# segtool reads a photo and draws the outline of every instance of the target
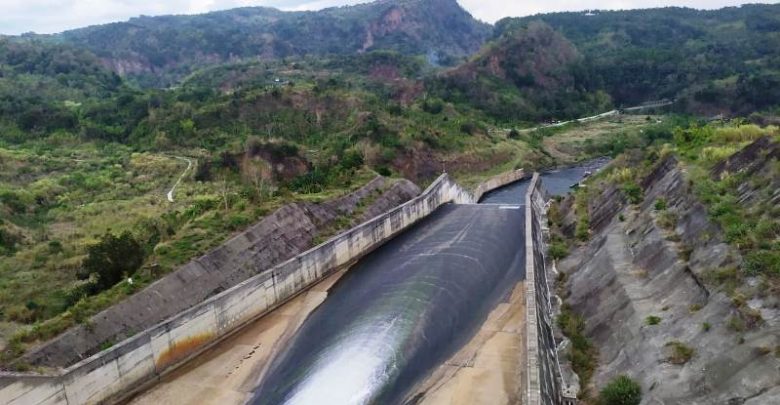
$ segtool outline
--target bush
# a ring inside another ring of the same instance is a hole
[[[460,131],[465,134],[470,135],[476,135],[480,129],[479,125],[477,123],[473,122],[464,122],[460,127]]]
[[[645,323],[650,326],[657,325],[661,322],[661,318],[657,316],[653,315],[651,315],[645,318]]]
[[[144,258],[144,249],[127,230],[118,237],[109,233],[103,236],[100,242],[89,247],[87,258],[83,261],[83,266],[87,274],[93,274],[97,276],[97,285],[102,290],[110,288],[125,277],[134,273],[142,265]]]
[[[558,260],[562,259],[568,255],[568,249],[565,243],[561,241],[556,241],[551,244],[549,250],[549,254],[553,259]]]
[[[573,312],[570,307],[564,305],[560,313],[557,318],[557,323],[564,335],[569,338],[572,344],[568,354],[568,358],[575,373],[579,376],[582,388],[587,387],[590,380],[597,365],[597,358],[598,354],[596,350],[585,335],[585,320],[579,315]]]
[[[655,205],[654,207],[656,211],[662,211],[666,209],[667,207],[667,203],[665,199],[664,198],[660,198],[656,200]]]
[[[669,353],[667,354],[666,359],[669,363],[679,365],[685,364],[694,356],[695,350],[687,345],[679,341],[671,341],[667,342],[665,346],[669,349]]]
[[[664,211],[659,214],[657,220],[658,224],[661,228],[669,230],[676,228],[678,219],[676,214],[672,212],[668,211]]]
[[[364,160],[362,155],[359,151],[355,150],[350,150],[345,152],[340,161],[340,166],[345,170],[355,169],[359,168],[364,164]]]
[[[443,111],[444,105],[442,101],[437,99],[431,99],[423,101],[422,108],[425,112],[436,115]]]
[[[628,182],[623,187],[623,191],[626,195],[628,199],[631,204],[639,204],[642,200],[642,189],[636,184],[632,182]]]
[[[587,217],[583,217],[577,222],[575,232],[575,236],[579,241],[585,242],[589,239],[590,235],[589,219]]]
[[[624,375],[620,375],[614,379],[607,385],[602,390],[600,393],[600,399],[599,403],[603,405],[636,405],[640,404],[642,396],[640,385],[629,377]]]

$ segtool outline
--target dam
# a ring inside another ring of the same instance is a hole
[[[539,304],[548,301],[545,283],[534,282],[536,272],[543,280],[544,267],[537,266],[543,247],[540,230],[543,205],[539,183],[518,171],[501,173],[480,184],[472,194],[443,174],[418,197],[343,233],[299,255],[79,363],[51,374],[0,374],[0,397],[11,398],[11,404],[133,403],[138,404],[179,403],[223,404],[234,403],[546,403],[537,399],[552,395],[560,398],[554,362],[550,362],[549,308]],[[577,183],[581,172],[563,170],[542,175],[543,179],[561,178],[561,185]],[[475,387],[483,393],[499,387],[507,396],[463,395],[461,387]],[[449,376],[446,385],[435,381],[442,373]],[[457,387],[449,391],[439,389],[448,385]],[[484,373],[492,374],[486,386]]]
[[[227,341],[166,378],[151,390],[135,397],[131,402],[137,404],[200,402],[205,403],[299,404],[348,404],[417,402],[411,397],[422,382],[475,336],[494,308],[509,301],[509,297],[525,277],[525,197],[531,180],[523,179],[486,193],[477,204],[445,204],[344,271],[325,281]],[[588,162],[583,165],[542,173],[542,182],[553,185],[551,194],[564,194],[588,172],[604,164]]]
[[[525,275],[525,212],[522,208],[529,183],[527,178],[487,193],[478,204],[447,204],[355,265],[331,290],[328,297],[308,318],[287,347],[278,354],[252,393],[249,403],[260,405],[283,404],[351,404],[404,402],[411,387],[465,344],[476,332],[492,310]],[[588,172],[599,169],[604,163],[600,160],[573,167],[549,171],[541,176],[551,184],[551,193],[564,194]]]

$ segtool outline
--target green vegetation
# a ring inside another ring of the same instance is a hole
[[[761,128],[757,126],[744,124],[739,121],[733,124],[725,125],[710,124],[705,126],[693,125],[675,130],[675,144],[688,167],[688,171],[697,196],[708,208],[709,215],[723,229],[726,241],[737,248],[745,259],[736,277],[761,276],[773,291],[780,291],[780,219],[777,207],[771,203],[771,194],[780,175],[780,163],[771,157],[760,173],[749,173],[745,171],[730,172],[726,171],[717,177],[710,174],[717,164],[757,139],[767,136],[776,140],[780,132],[776,127]],[[738,202],[748,193],[756,196],[745,203]],[[755,158],[760,163],[763,155],[771,151],[764,151]]]
[[[708,332],[711,328],[711,324],[708,322],[703,322],[702,325],[702,329],[704,332]]]
[[[573,369],[580,379],[581,392],[577,395],[581,400],[589,397],[588,386],[597,365],[597,350],[591,343],[585,335],[585,320],[579,315],[572,311],[570,307],[564,305],[557,319],[557,323],[566,337],[570,340],[572,344],[568,357]]]
[[[576,50],[572,44],[546,24],[532,23],[525,27],[498,38],[473,60],[425,83],[432,93],[454,104],[470,104],[496,120],[514,122],[520,121],[533,125],[537,122],[578,118],[603,112],[611,108],[610,96],[594,87],[588,87],[577,75],[576,68],[579,60]],[[555,128],[542,131],[532,131],[526,138],[532,146],[546,136],[545,131],[555,131]],[[517,130],[513,136],[521,137]]]
[[[129,231],[125,231],[118,237],[109,233],[103,236],[99,242],[87,248],[87,256],[82,263],[83,269],[83,278],[95,277],[95,287],[103,290],[108,289],[124,278],[135,273],[144,262],[144,250]]]
[[[0,37],[0,335],[8,344],[3,360],[17,356],[27,346],[50,338],[155,281],[286,203],[297,201],[320,202],[340,196],[379,174],[403,176],[423,185],[445,170],[468,186],[503,170],[535,168],[646,149],[642,158],[621,159],[603,175],[635,204],[643,199],[639,180],[664,153],[677,152],[689,167],[697,194],[745,260],[741,266],[714,270],[707,275],[737,298],[745,277],[759,277],[765,292],[780,289],[780,213],[767,197],[780,177],[780,164],[769,165],[771,172],[752,177],[740,172],[711,177],[713,166],[760,136],[777,136],[777,129],[735,123],[706,125],[686,117],[614,116],[596,122],[535,129],[541,122],[579,117],[654,98],[678,97],[678,110],[758,112],[753,119],[770,122],[780,101],[769,89],[777,88],[777,6],[747,6],[736,10],[696,13],[678,9],[600,13],[592,19],[568,13],[499,22],[493,40],[467,62],[443,72],[438,66],[455,65],[476,52],[489,34],[489,27],[474,20],[451,0],[401,1],[303,13],[247,8],[195,16],[139,17],[129,22],[82,29],[51,36]],[[583,336],[584,322],[570,311],[558,321],[574,343],[571,356],[585,382],[596,367],[594,350]],[[575,238],[583,243],[590,238],[591,216],[588,203],[599,189],[586,187],[575,191]],[[559,234],[562,220],[550,212],[555,231],[549,253],[556,260],[567,256],[570,243]],[[656,201],[659,224],[673,230],[677,220],[663,199]],[[761,321],[741,299],[737,319],[748,329]],[[757,193],[756,204],[739,204],[745,184]],[[318,237],[324,238],[353,220],[345,216]],[[381,28],[395,12],[404,16],[392,31]],[[165,193],[183,175],[172,203]],[[186,164],[176,156],[194,160],[194,167],[185,173]],[[127,73],[123,79],[106,66]]]
[[[680,8],[663,8],[648,10],[614,11],[599,11],[587,17],[581,12],[554,13],[522,18],[508,18],[498,22],[495,35],[505,35],[540,20],[560,31],[585,56],[579,67],[579,74],[587,85],[593,83],[607,92],[616,106],[631,106],[649,100],[678,98],[676,108],[690,112],[705,112],[715,105],[719,111],[727,109],[736,114],[748,115],[754,111],[765,109],[780,103],[780,93],[771,90],[780,85],[779,57],[775,49],[780,49],[780,38],[775,34],[780,26],[780,7],[776,5],[750,5],[742,7],[708,11]]]
[[[549,248],[549,256],[555,260],[559,260],[565,258],[568,254],[568,247],[563,239],[559,237],[555,237],[551,244]]]
[[[619,375],[609,382],[600,392],[598,404],[603,405],[638,405],[641,403],[642,393],[641,387],[638,383],[627,376],[623,375]]]
[[[661,318],[657,316],[653,315],[652,315],[645,317],[645,324],[651,326],[657,325],[661,323]]]
[[[88,56],[65,45],[50,45],[44,42],[0,40],[0,218],[0,333],[10,345],[4,359],[15,357],[26,347],[52,337],[140,289],[215,246],[283,204],[294,201],[318,202],[337,197],[367,182],[373,176],[398,174],[423,184],[438,175],[443,167],[469,186],[492,174],[522,167],[531,168],[590,156],[577,144],[549,156],[543,143],[530,144],[523,136],[512,140],[481,112],[468,104],[456,104],[419,93],[417,77],[429,74],[431,67],[421,59],[390,52],[371,52],[355,57],[307,58],[226,65],[193,74],[175,90],[136,90]],[[586,125],[545,135],[544,141],[575,131],[591,131],[588,140],[610,135],[618,123],[596,132]],[[117,246],[131,253],[121,267],[112,255]],[[166,193],[184,172],[173,203],[167,202]],[[173,156],[187,156],[195,164],[186,174],[187,164]],[[26,83],[23,92],[13,91],[15,83]],[[32,120],[27,115],[41,109],[42,113]],[[71,63],[65,71],[56,64]],[[338,223],[347,227],[349,217]],[[566,254],[561,245],[556,254]],[[323,230],[322,237],[335,231]]]
[[[357,6],[330,8],[316,12],[286,12],[264,7],[246,7],[200,15],[151,17],[143,16],[124,22],[67,31],[46,39],[85,47],[97,55],[116,63],[131,62],[142,68],[128,71],[131,80],[143,86],[170,86],[198,68],[228,62],[237,58],[293,58],[305,56],[354,55],[360,51],[391,50],[410,55],[426,55],[435,63],[451,66],[478,50],[490,32],[489,26],[474,19],[454,1],[435,0],[431,1],[399,1],[391,3],[362,4]],[[400,14],[398,25],[388,30],[385,19],[395,13]]]
[[[695,350],[689,346],[682,342],[676,340],[667,342],[665,346],[668,350],[666,361],[672,364],[678,365],[682,365],[687,363],[695,354]]]
[[[640,186],[633,182],[628,182],[623,185],[622,189],[626,196],[628,200],[631,204],[639,204],[643,199],[643,192]]]

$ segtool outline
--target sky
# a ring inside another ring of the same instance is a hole
[[[55,33],[69,29],[124,20],[141,15],[194,14],[245,6],[265,6],[288,10],[315,10],[327,7],[363,3],[367,0],[158,0],[0,0],[0,34],[17,34],[33,31],[39,33]],[[742,4],[747,0],[458,0],[460,4],[478,19],[491,23],[507,16],[523,16],[556,11],[577,11],[589,9],[628,9],[676,6],[711,9]],[[780,0],[765,0],[764,3],[776,3]]]

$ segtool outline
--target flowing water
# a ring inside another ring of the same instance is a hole
[[[489,313],[524,276],[524,210],[522,206],[529,181],[523,180],[490,193],[482,201],[483,205],[445,205],[356,264],[329,293],[328,298],[311,314],[288,344],[274,359],[250,402],[254,404],[330,404],[399,403],[411,387],[455,352],[472,337]],[[551,184],[552,193],[561,193],[582,178],[583,173],[598,167],[586,166],[559,170],[543,174],[543,184]]]

